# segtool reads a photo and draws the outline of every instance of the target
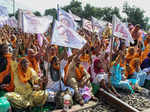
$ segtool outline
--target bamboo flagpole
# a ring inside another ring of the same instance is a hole
[[[112,23],[113,27],[112,28],[112,33],[110,41],[111,42],[110,55],[110,59],[109,68],[109,72],[112,72],[110,71],[111,69],[112,58],[113,52],[113,47],[114,35],[113,36],[114,32],[114,29],[115,25],[114,27],[115,21],[115,16],[113,14]]]
[[[60,93],[62,91],[61,82],[61,72],[59,70],[60,80],[59,78],[60,89]],[[57,4],[57,19],[59,22],[59,4]]]
[[[114,37],[115,36],[111,35],[111,39],[110,40],[111,44],[110,53],[110,59],[109,68],[109,72],[110,72],[112,60],[113,50],[113,45]]]

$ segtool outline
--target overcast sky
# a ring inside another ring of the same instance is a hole
[[[114,7],[116,6],[122,10],[122,7],[124,2],[128,2],[130,5],[134,5],[146,11],[145,15],[149,17],[150,17],[150,0],[78,0],[76,1],[80,1],[84,4],[82,5],[86,5],[86,3],[88,3],[92,5],[92,6],[99,7]],[[67,5],[72,1],[70,0],[15,0],[16,2],[16,6],[17,8],[21,8],[33,10],[37,10],[41,12],[43,14],[45,10],[45,9],[52,8],[56,8],[58,3],[61,6]],[[0,5],[4,5],[8,7],[9,7],[9,11],[12,11],[12,1],[14,0],[0,0]]]

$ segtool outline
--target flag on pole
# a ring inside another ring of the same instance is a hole
[[[72,16],[75,21],[81,21],[81,18],[78,16],[72,13],[70,9],[69,12],[69,14]]]
[[[52,16],[48,16],[38,17],[30,14],[24,13],[23,14],[23,28],[24,32],[29,33],[45,33],[48,29],[50,24],[53,20],[53,17]]]
[[[53,44],[61,46],[73,48],[80,49],[85,45],[86,42],[87,41],[76,32],[72,29],[68,27],[62,23],[58,21],[55,21],[55,24],[53,30],[52,39],[52,43],[50,44]]]
[[[0,6],[0,17],[8,17],[8,11],[6,7]]]
[[[18,24],[18,23],[14,16],[9,18],[8,19],[6,24],[10,26],[11,27],[17,28]]]
[[[114,14],[113,19],[113,35],[119,38],[121,38],[129,41],[130,42],[134,43],[134,41],[128,29],[125,24],[122,23],[119,19],[120,18],[117,18]]]
[[[65,11],[61,9],[58,9],[58,20],[65,25],[70,28],[71,28],[76,31],[77,27],[77,25],[75,21],[74,20],[73,16]]]
[[[8,17],[8,11],[6,7],[0,6],[0,27],[2,27],[7,23]]]
[[[99,20],[94,17],[91,18],[91,19],[94,30],[97,34],[98,32],[100,36],[101,35],[107,23],[107,22],[100,20]]]
[[[93,32],[93,29],[92,22],[86,19],[83,19],[83,28],[91,32]]]

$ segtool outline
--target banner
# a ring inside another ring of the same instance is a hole
[[[92,22],[86,19],[83,19],[83,28],[91,32],[93,32]]]
[[[30,14],[24,13],[23,14],[23,31],[27,33],[45,33],[48,29],[50,24],[53,20],[53,17],[52,16],[48,16],[38,17]]]
[[[65,25],[70,28],[71,28],[76,31],[77,27],[76,21],[75,23],[73,16],[72,18],[72,15],[61,9],[58,9],[58,20]]]
[[[7,26],[8,25],[11,27],[17,28],[18,24],[18,23],[14,16],[10,18],[8,18],[7,22]]]
[[[113,16],[113,35],[119,38],[121,38],[129,41],[130,42],[134,43],[134,41],[128,29],[125,24],[124,24],[119,20],[120,19],[115,16]]]
[[[72,13],[70,9],[69,12],[69,14],[72,16],[75,21],[81,21],[81,18],[78,16]]]
[[[95,32],[98,33],[100,33],[101,34],[105,27],[107,23],[103,21],[101,21],[97,19],[94,17],[91,18],[93,27]]]
[[[0,17],[0,28],[7,24],[8,17]]]
[[[61,46],[73,48],[80,49],[85,45],[86,41],[83,37],[82,37],[76,32],[72,29],[66,26],[60,22],[59,21],[55,21],[55,24],[53,30],[52,39],[52,43],[50,44],[53,44]]]
[[[6,7],[0,6],[0,27],[4,27],[2,26],[6,25],[8,18],[8,11]]]

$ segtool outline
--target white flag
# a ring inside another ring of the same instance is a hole
[[[0,17],[8,17],[8,11],[6,7],[0,6]]]
[[[93,32],[92,22],[86,19],[83,19],[83,28],[91,32]]]
[[[53,17],[51,16],[46,16],[40,17],[34,16],[30,14],[25,13],[24,15],[23,13],[23,28],[24,32],[29,33],[45,33],[48,29],[50,24],[53,20]]]
[[[98,33],[100,34],[98,35],[101,35],[107,23],[107,22],[100,20],[99,20],[94,17],[92,17],[92,24],[95,32]]]
[[[14,16],[10,18],[8,18],[7,22],[7,26],[8,25],[12,27],[17,28],[18,24],[18,23]]]
[[[83,37],[82,37],[76,32],[72,29],[70,28],[58,21],[55,21],[55,25],[53,31],[52,40],[52,44],[58,45],[61,46],[73,48],[80,49],[85,45],[86,41]]]
[[[134,41],[128,29],[125,24],[124,24],[119,20],[120,19],[115,16],[113,16],[113,35],[120,38],[127,40],[133,43],[134,43]]]
[[[72,30],[76,30],[77,29],[77,25],[76,22],[75,22],[73,17],[72,16],[72,15],[61,9],[58,9],[59,12],[57,13],[59,13],[58,20],[68,27],[74,29]]]
[[[69,11],[70,15],[72,15],[73,19],[76,21],[81,21],[81,18],[78,16],[72,13],[70,9]]]
[[[8,16],[8,11],[6,7],[0,6],[0,27],[2,27],[7,24]]]

